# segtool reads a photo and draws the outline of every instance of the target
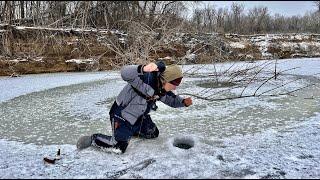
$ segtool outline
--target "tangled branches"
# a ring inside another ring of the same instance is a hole
[[[196,67],[194,66],[185,71],[185,76],[192,78],[205,78],[205,83],[200,83],[200,87],[206,87],[195,93],[182,93],[179,95],[187,95],[209,101],[219,101],[243,98],[252,97],[277,96],[289,95],[290,96],[296,96],[294,93],[301,90],[315,85],[317,83],[312,83],[300,86],[293,84],[305,77],[283,78],[285,76],[292,76],[292,74],[287,74],[291,71],[298,69],[298,67],[287,68],[283,70],[277,69],[277,66],[273,66],[273,63],[279,63],[270,60],[268,61],[264,61],[253,63],[241,63],[237,62],[229,63],[227,68],[221,69],[224,67],[213,64],[209,69],[210,70],[214,69],[214,73],[210,72],[205,72],[204,65]],[[217,67],[220,67],[220,71],[217,71]]]

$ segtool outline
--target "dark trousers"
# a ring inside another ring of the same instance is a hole
[[[109,113],[110,117],[111,126],[112,126],[114,134],[114,137],[117,142],[117,144],[110,144],[111,142],[111,136],[107,136],[102,134],[94,134],[93,137],[94,142],[95,141],[96,145],[104,147],[116,147],[120,148],[123,153],[124,153],[132,136],[137,136],[137,137],[149,139],[158,137],[159,133],[159,131],[157,127],[148,114],[140,116],[134,125],[132,125],[126,120],[121,117],[121,113],[122,107],[117,105],[115,101]]]
[[[158,129],[151,119],[152,118],[148,115],[140,117],[134,125],[131,125],[128,121],[120,119],[116,117],[114,117],[114,132],[115,140],[118,141],[128,141],[130,140],[132,136],[137,136],[137,137],[149,139],[158,137],[159,133]]]

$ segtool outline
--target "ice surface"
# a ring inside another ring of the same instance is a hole
[[[115,97],[125,84],[120,77],[119,72],[101,72],[97,73],[63,73],[39,75],[28,75],[16,78],[0,78],[1,101],[0,122],[0,178],[7,178],[189,178],[320,178],[320,145],[319,84],[300,92],[297,97],[284,96],[280,97],[246,98],[227,101],[209,102],[194,98],[194,105],[187,108],[173,109],[159,102],[157,111],[150,113],[160,132],[160,137],[150,140],[132,139],[125,154],[118,155],[91,148],[81,151],[76,150],[75,144],[77,136],[95,132],[110,133],[108,118],[108,111]],[[294,67],[299,67],[283,75],[284,82],[303,76],[302,80],[289,85],[293,88],[300,87],[309,83],[315,83],[319,82],[320,64],[320,58],[298,59],[278,60],[278,69],[288,69]],[[201,87],[196,85],[202,81],[206,81],[206,78],[185,78],[176,93],[202,91]],[[194,143],[192,148],[186,150],[173,146],[176,138],[188,138]],[[44,164],[43,157],[55,155],[60,147],[62,159],[53,165]],[[233,63],[226,63],[215,66],[220,71],[228,69]],[[207,65],[201,70],[205,72],[213,72],[213,65]],[[233,89],[230,94],[238,94],[242,89]],[[233,69],[248,66],[240,63]],[[249,92],[255,89],[254,85],[248,89]],[[191,66],[183,66],[184,71]],[[271,88],[269,84],[265,89]]]

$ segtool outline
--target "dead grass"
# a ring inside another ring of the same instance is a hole
[[[108,70],[115,69],[124,64],[123,60],[117,59],[116,53],[112,51],[102,42],[97,41],[97,33],[80,33],[64,32],[30,30],[13,31],[12,52],[13,56],[0,60],[0,76],[7,76],[13,73],[24,74],[29,74],[59,72],[82,71],[87,69],[92,70],[84,65],[80,65],[69,63],[65,63],[66,60],[73,59],[77,59],[98,58],[99,64],[94,70]],[[222,35],[217,39],[206,44],[202,43],[197,44],[191,49],[184,44],[174,43],[169,46],[164,46],[156,51],[150,52],[150,62],[159,58],[172,57],[165,62],[168,64],[174,63],[174,60],[183,58],[189,50],[198,56],[194,63],[206,63],[230,61],[249,60],[262,59],[262,55],[258,47],[247,41],[245,48],[237,48],[227,47],[226,43],[244,41],[243,36],[232,35]],[[295,52],[284,50],[279,46],[268,46],[268,52],[272,54],[277,58],[290,58]],[[302,39],[274,39],[270,41],[278,45],[281,42],[310,42],[320,37],[315,35]],[[7,60],[18,58],[27,59],[29,62],[24,62],[14,63]],[[43,57],[41,61],[36,61],[38,57]],[[110,34],[104,34],[107,36],[113,36]],[[313,50],[318,51],[318,49]]]

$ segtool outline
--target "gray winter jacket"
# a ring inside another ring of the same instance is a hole
[[[116,99],[116,103],[120,106],[125,107],[121,112],[122,117],[127,120],[130,124],[134,125],[138,118],[146,112],[148,103],[146,99],[139,95],[137,93],[132,87],[144,94],[151,97],[155,94],[155,90],[149,85],[142,80],[139,76],[144,74],[142,70],[143,66],[133,65],[124,66],[121,70],[121,75],[122,79],[128,83],[119,94]],[[171,91],[165,93],[165,95],[160,97],[159,100],[167,105],[175,108],[178,107],[184,107],[183,98],[177,95],[174,95]]]

